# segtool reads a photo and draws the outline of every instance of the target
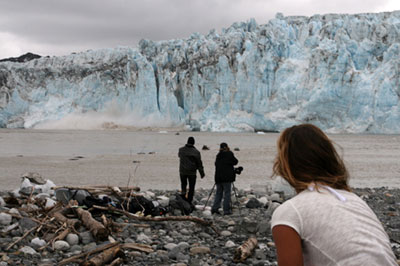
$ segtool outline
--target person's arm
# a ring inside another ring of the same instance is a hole
[[[196,162],[197,168],[199,171],[201,177],[202,179],[205,175],[203,166],[201,158],[201,154],[202,153],[198,152],[198,156],[196,158]]]
[[[284,225],[277,225],[272,228],[272,233],[276,248],[278,264],[280,266],[303,266],[303,259],[301,243],[301,239],[298,233],[292,228],[288,226]]]
[[[231,163],[234,165],[238,164],[238,160],[234,155],[232,151],[231,153],[231,158],[232,156],[231,161]]]

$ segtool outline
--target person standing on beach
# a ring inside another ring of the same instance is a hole
[[[352,192],[348,184],[349,175],[344,163],[336,151],[332,141],[317,127],[310,124],[302,124],[285,129],[280,136],[277,144],[278,152],[273,167],[273,175],[278,175],[284,178],[297,192],[296,196],[286,201],[275,210],[272,216],[271,223],[272,232],[277,252],[278,265],[325,265],[373,265],[398,266],[396,259],[392,250],[389,238],[377,216],[363,200]]]
[[[222,199],[223,197],[223,207],[224,215],[228,215],[232,214],[231,205],[231,192],[232,184],[235,180],[236,174],[235,175],[234,165],[238,164],[238,160],[230,150],[227,143],[221,143],[219,152],[216,157],[215,166],[215,175],[216,193],[213,205],[211,209],[212,214],[216,213],[219,214],[218,208],[220,208]]]
[[[198,170],[202,179],[205,175],[201,158],[200,152],[194,147],[195,141],[194,137],[188,137],[187,144],[179,149],[178,155],[180,159],[180,164],[179,168],[181,185],[181,189],[183,197],[190,203],[192,204],[192,202],[194,195],[196,180],[196,171]],[[189,190],[186,198],[187,188],[188,183],[189,185]]]

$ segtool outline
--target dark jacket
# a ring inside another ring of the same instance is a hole
[[[234,182],[236,174],[235,175],[234,167],[238,162],[234,155],[231,151],[221,151],[217,154],[215,164],[215,183],[230,182]]]
[[[194,146],[190,144],[186,144],[185,146],[180,148],[178,154],[180,161],[179,171],[181,175],[196,175],[196,170],[199,170],[201,177],[204,177],[204,171],[200,153]]]

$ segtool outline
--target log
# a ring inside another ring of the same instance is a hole
[[[151,246],[143,244],[133,243],[125,243],[121,245],[122,250],[123,249],[130,249],[147,253],[151,253],[155,251],[151,248]]]
[[[52,214],[53,217],[58,221],[64,224],[64,223],[69,227],[73,227],[71,228],[78,229],[80,227],[81,223],[78,219],[70,219],[66,217],[59,211]]]
[[[118,245],[105,250],[103,252],[80,264],[83,266],[101,266],[109,263],[113,261],[115,258],[124,256],[124,252],[121,249],[120,245]]]
[[[96,239],[97,240],[104,241],[102,240],[107,240],[109,234],[108,230],[104,227],[102,223],[99,222],[92,217],[91,213],[83,209],[78,207],[79,208],[75,208],[75,210],[82,222],[90,231]]]
[[[119,242],[114,242],[116,243],[105,244],[107,245],[102,246],[91,251],[85,252],[74,256],[69,258],[65,259],[58,263],[59,266],[65,265],[69,263],[73,263],[79,261],[81,258],[90,256],[91,254],[95,254],[102,251],[118,245],[119,245]]]
[[[116,259],[109,264],[109,266],[117,266],[122,264],[123,263],[123,259],[122,258],[118,258]]]
[[[139,216],[129,212],[109,206],[110,207],[106,207],[94,205],[93,208],[110,211],[113,212],[121,213],[125,215],[130,218],[141,221],[151,221],[155,222],[166,221],[189,221],[197,223],[205,226],[209,226],[212,225],[212,221],[207,221],[197,217],[193,216],[177,216],[159,217],[155,217]]]
[[[235,250],[234,258],[234,262],[244,262],[252,253],[256,247],[258,243],[257,239],[254,237],[250,237],[247,241]]]

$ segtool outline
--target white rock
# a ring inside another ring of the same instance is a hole
[[[18,221],[17,223],[15,223],[5,227],[3,230],[0,230],[4,233],[6,233],[18,227],[19,225]]]
[[[177,246],[177,244],[173,243],[169,243],[165,245],[164,244],[164,248],[167,250],[171,250]]]
[[[4,200],[1,196],[0,198],[0,207],[4,207],[6,205]]]
[[[47,193],[40,193],[36,195],[35,198],[46,199],[46,198],[50,198],[50,195]]]
[[[55,249],[58,250],[66,251],[70,249],[70,244],[69,246],[68,242],[61,240],[57,240],[59,241],[55,241],[54,246]]]
[[[230,248],[237,246],[236,245],[233,241],[229,240],[225,243],[225,247]]]
[[[19,251],[25,254],[34,255],[38,254],[34,249],[28,246],[25,246],[21,248],[20,247]]]
[[[157,200],[160,204],[163,207],[167,207],[169,204],[169,198],[165,196],[159,196],[158,195]]]
[[[224,237],[230,236],[233,234],[229,231],[225,230],[221,232],[221,236],[226,236]]]
[[[57,186],[50,180],[46,180],[46,183],[43,185],[38,185],[34,187],[36,188],[40,187],[41,188],[43,193],[46,193],[50,195],[54,195],[54,190],[53,190],[50,188]]]
[[[19,210],[15,208],[11,208],[9,211],[10,214],[20,215],[20,214]]]
[[[277,202],[281,201],[280,195],[277,193],[275,193],[270,196],[269,197],[270,200],[273,201],[279,201]]]
[[[46,201],[45,208],[47,209],[53,207],[55,205],[56,205],[57,202],[50,198],[47,198]]]
[[[6,213],[0,213],[0,224],[3,225],[8,225],[10,224],[12,220],[12,216]]]
[[[202,215],[206,218],[212,218],[211,210],[206,210],[202,212]]]
[[[146,197],[146,196],[150,198],[151,199],[155,198],[155,193],[154,193],[150,191],[146,191],[144,196]]]
[[[31,243],[33,246],[39,248],[37,247],[41,247],[45,245],[46,245],[46,241],[41,239],[37,237],[33,239],[32,238]]]
[[[71,246],[79,244],[79,236],[76,234],[71,233],[67,235],[66,240],[69,244]]]
[[[141,243],[150,243],[152,242],[150,238],[151,237],[149,237],[145,234],[144,233],[140,233],[137,237],[136,240]]]
[[[262,203],[264,207],[268,202],[270,200],[268,198],[264,196],[265,197],[262,197],[258,199],[260,203]]]
[[[34,186],[30,181],[28,178],[23,178],[23,180],[20,186],[20,189],[25,188],[29,188]]]

